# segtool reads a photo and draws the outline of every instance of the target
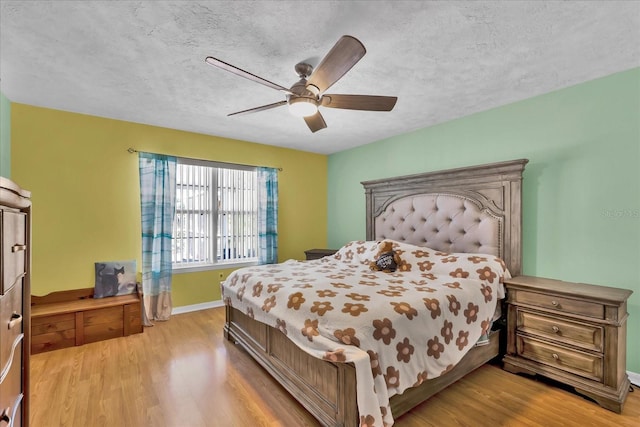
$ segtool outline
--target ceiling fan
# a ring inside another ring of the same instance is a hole
[[[279,91],[286,95],[286,100],[281,101],[233,113],[227,116],[248,114],[288,105],[291,113],[297,116],[303,117],[312,133],[327,127],[318,107],[323,107],[343,109],[371,111],[391,111],[396,103],[398,97],[364,95],[324,94],[328,89],[351,69],[367,53],[364,45],[357,39],[351,36],[346,35],[341,37],[316,68],[306,63],[298,63],[294,68],[300,79],[289,88],[281,86],[213,57],[209,56],[204,60],[207,64],[217,67]]]

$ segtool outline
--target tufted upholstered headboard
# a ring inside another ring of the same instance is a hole
[[[498,256],[504,260],[512,275],[521,274],[521,191],[522,173],[528,160],[522,159],[511,161],[362,182],[366,196],[366,240],[392,239],[447,252],[484,253]]]

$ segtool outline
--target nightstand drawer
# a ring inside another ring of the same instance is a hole
[[[605,308],[602,304],[562,297],[551,294],[546,294],[517,290],[512,298],[511,302],[526,304],[553,310],[564,313],[570,313],[599,319],[603,319]]]
[[[603,328],[599,326],[595,325],[576,322],[549,316],[539,313],[534,313],[522,310],[518,310],[517,323],[517,329],[524,333],[541,336],[553,340],[559,340],[563,343],[577,346],[589,350],[603,352]]]
[[[596,381],[602,382],[603,362],[602,356],[569,349],[544,342],[529,337],[517,336],[517,354],[522,357],[568,372]]]

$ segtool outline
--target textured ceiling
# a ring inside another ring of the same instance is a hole
[[[640,1],[528,1],[506,2],[463,1],[453,2],[390,1],[353,2],[311,1],[205,2],[185,1],[0,1],[0,88],[9,101],[327,154],[411,131],[635,67],[640,66]],[[282,93],[204,64],[205,56],[214,56],[288,88],[297,80],[293,66],[304,59],[315,66],[344,33],[357,37],[367,47],[367,55],[329,91],[335,93],[399,96],[393,112],[364,112],[322,108],[328,127],[312,135],[302,119],[291,116],[285,107],[237,117],[226,117],[229,113],[283,100]]]

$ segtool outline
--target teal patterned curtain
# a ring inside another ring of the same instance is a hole
[[[168,320],[172,311],[171,292],[172,266],[172,228],[175,211],[176,175],[176,157],[139,152],[139,161],[142,229],[142,278],[143,300],[146,326],[152,320]]]
[[[257,167],[258,187],[258,215],[259,253],[259,258],[260,264],[272,264],[277,263],[278,259],[277,252],[278,190],[278,172],[275,168]]]

